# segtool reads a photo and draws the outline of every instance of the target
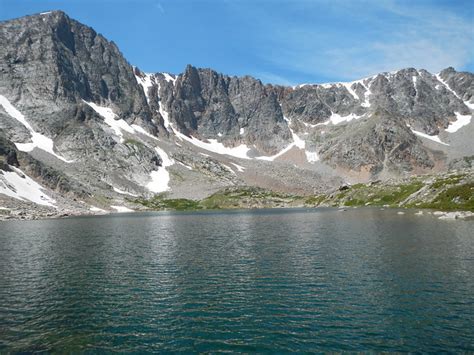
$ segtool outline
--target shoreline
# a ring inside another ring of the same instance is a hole
[[[44,215],[28,215],[24,214],[10,215],[4,215],[0,214],[0,222],[17,221],[28,221],[58,219],[70,219],[80,217],[88,217],[129,215],[143,213],[163,212],[184,213],[206,212],[229,211],[245,211],[268,210],[281,210],[285,209],[292,210],[304,209],[308,210],[329,209],[340,212],[344,212],[354,209],[372,209],[392,211],[396,214],[401,215],[409,214],[419,216],[426,216],[430,215],[442,220],[474,220],[474,212],[462,210],[445,210],[447,211],[425,208],[383,206],[279,206],[277,207],[258,207],[218,208],[196,209],[142,209],[123,212],[105,211],[107,212],[73,212],[69,211],[55,214],[51,213]]]

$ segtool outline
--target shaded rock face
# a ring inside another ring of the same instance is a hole
[[[14,144],[8,140],[4,134],[3,130],[0,129],[0,161],[2,164],[1,169],[3,165],[3,170],[9,170],[8,165],[19,166],[17,155],[17,150]]]
[[[465,102],[469,103],[474,104],[474,74],[467,72],[456,72],[452,66],[440,72],[439,76],[454,92],[459,98]]]
[[[291,135],[283,116],[276,94],[272,88],[264,85],[260,81],[248,76],[241,78],[225,76],[210,69],[198,69],[189,65],[183,74],[179,76],[172,92],[161,92],[171,119],[182,132],[206,139],[220,137],[220,140],[232,146],[243,144],[254,146],[260,151],[271,154],[275,153],[286,145]]]
[[[113,107],[118,115],[129,122],[141,122],[153,133],[157,133],[158,127],[153,121],[154,115],[147,105],[144,94],[134,77],[132,68],[123,57],[114,43],[108,41],[92,29],[73,20],[59,10],[44,15],[30,16],[2,23],[0,30],[0,92],[7,94],[11,101],[18,102],[18,108],[31,119],[40,132],[55,136],[76,121],[83,121],[94,118],[95,114],[83,104],[82,99]]]

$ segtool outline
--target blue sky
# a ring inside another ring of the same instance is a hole
[[[117,44],[129,62],[148,72],[166,71],[179,74],[188,63],[200,67],[209,67],[230,75],[252,75],[266,82],[281,84],[314,83],[354,80],[384,71],[390,71],[406,67],[424,68],[434,72],[449,66],[474,72],[474,0],[417,0],[405,1],[381,0],[175,0],[0,0],[0,21],[53,9],[61,9],[74,18],[90,26]]]

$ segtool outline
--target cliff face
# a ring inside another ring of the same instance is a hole
[[[180,74],[157,73],[147,74],[129,64],[114,43],[59,11],[55,11],[0,23],[0,154],[4,170],[11,166],[27,171],[45,186],[103,207],[126,203],[126,197],[164,192],[180,197],[200,197],[228,185],[254,185],[290,192],[309,193],[330,188],[342,182],[397,177],[416,173],[443,171],[452,161],[474,155],[472,113],[474,106],[474,75],[449,68],[435,75],[425,70],[405,69],[347,83],[308,84],[291,87],[267,85],[252,77],[231,77],[206,69],[189,66]]]

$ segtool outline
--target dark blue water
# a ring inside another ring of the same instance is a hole
[[[474,222],[456,221],[441,221],[429,216],[398,215],[393,211],[381,211],[374,209],[357,209],[344,212],[329,210],[275,210],[208,213],[174,213],[123,215],[57,220],[0,222],[0,351],[141,351],[274,351],[474,351]]]

